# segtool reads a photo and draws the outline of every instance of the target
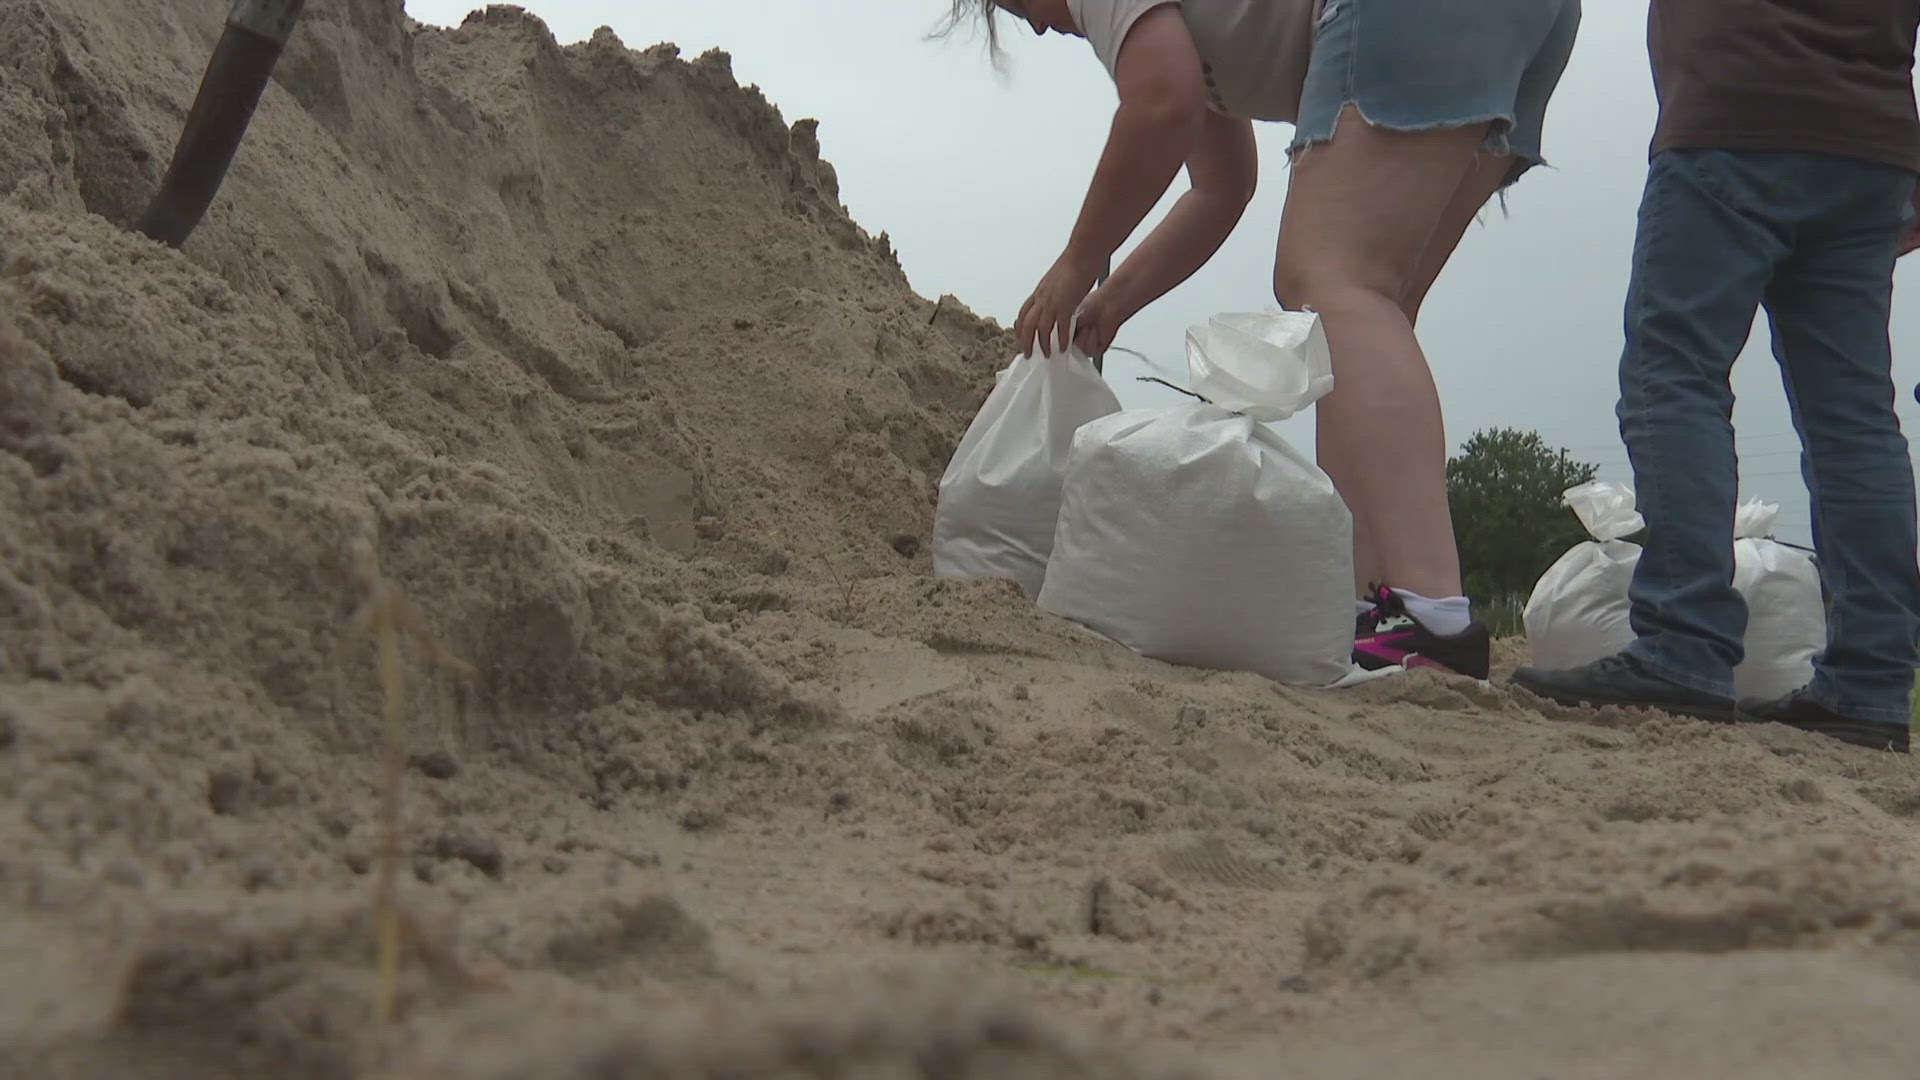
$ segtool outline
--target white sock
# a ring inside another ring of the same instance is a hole
[[[1366,614],[1372,611],[1374,607],[1374,602],[1365,600],[1355,600],[1356,614]]]
[[[1401,599],[1408,613],[1432,633],[1444,637],[1456,635],[1466,630],[1471,625],[1471,605],[1468,597],[1460,596],[1434,599],[1397,588],[1392,591]]]

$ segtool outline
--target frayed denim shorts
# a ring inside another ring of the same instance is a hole
[[[1435,130],[1490,122],[1486,150],[1516,159],[1507,184],[1542,162],[1542,135],[1548,104],[1568,64],[1581,18],[1581,0],[1326,0],[1319,16],[1290,157],[1333,137],[1345,105],[1352,104],[1370,125],[1401,131]]]

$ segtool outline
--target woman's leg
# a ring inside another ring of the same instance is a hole
[[[1418,316],[1426,297],[1456,250],[1466,231],[1513,172],[1513,156],[1482,153],[1455,192],[1420,259],[1420,268],[1401,305],[1409,321],[1417,330]]]
[[[1417,329],[1418,316],[1425,298],[1456,249],[1467,229],[1510,174],[1513,160],[1510,156],[1483,154],[1457,189],[1420,258],[1419,269],[1401,304],[1409,325]],[[1365,590],[1385,577],[1367,523],[1357,515],[1354,522],[1355,584],[1366,600]]]
[[[1436,388],[1408,316],[1408,298],[1421,295],[1446,258],[1428,256],[1436,239],[1450,252],[1473,213],[1448,214],[1473,193],[1463,189],[1484,165],[1487,124],[1409,133],[1373,127],[1349,104],[1330,140],[1310,147],[1294,164],[1276,259],[1275,293],[1284,306],[1317,310],[1323,320],[1334,360],[1335,388],[1316,408],[1319,458],[1356,518],[1356,575],[1436,599],[1461,595],[1460,571],[1445,490],[1446,443]],[[1455,235],[1443,235],[1442,223],[1458,219]]]

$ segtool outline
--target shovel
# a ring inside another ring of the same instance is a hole
[[[139,232],[175,248],[181,246],[196,228],[216,196],[258,104],[305,5],[305,0],[235,0],[222,35],[211,59],[161,188],[135,227]]]
[[[1096,288],[1104,284],[1112,272],[1110,256],[1096,280]],[[1104,375],[1104,354],[1090,357],[1097,373]],[[1920,387],[1915,391],[1920,394]]]

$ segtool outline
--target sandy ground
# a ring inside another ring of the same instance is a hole
[[[933,581],[925,549],[939,472],[1010,344],[957,300],[914,296],[886,245],[847,218],[809,121],[791,126],[719,56],[629,49],[609,34],[562,48],[534,18],[495,6],[452,32],[409,25],[397,0],[314,0],[216,210],[182,253],[125,232],[159,177],[227,5],[166,0],[0,0],[0,1073],[41,1078],[1137,1077],[1870,1078],[1920,1075],[1910,1013],[1920,994],[1920,778],[1913,763],[1778,728],[1731,730],[1651,714],[1546,708],[1503,689],[1411,675],[1332,695],[1148,662],[1038,613],[1008,584]],[[375,1022],[369,905],[379,844],[379,695],[369,642],[352,631],[364,547],[479,675],[464,682],[409,652],[405,973],[396,1023]]]

